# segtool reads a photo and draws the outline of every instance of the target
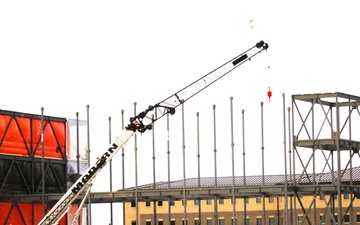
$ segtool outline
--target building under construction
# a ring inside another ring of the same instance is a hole
[[[186,224],[265,224],[355,224],[360,222],[360,203],[358,199],[360,175],[359,163],[360,133],[358,129],[360,114],[358,108],[360,97],[342,93],[330,93],[292,95],[290,108],[283,108],[284,116],[284,143],[289,142],[289,146],[284,146],[284,155],[279,158],[285,161],[284,174],[276,175],[263,174],[257,175],[247,175],[244,170],[243,176],[235,175],[234,171],[228,176],[217,176],[217,169],[214,165],[214,177],[185,177],[175,180],[157,181],[147,184],[138,184],[136,176],[136,185],[109,192],[82,192],[73,203],[75,210],[85,202],[84,210],[91,213],[91,204],[124,202],[123,213],[123,224],[129,225],[138,224],[157,224],[161,225]],[[86,161],[81,160],[79,146],[71,154],[69,150],[70,142],[75,143],[79,140],[79,128],[87,125],[84,121],[74,120],[7,111],[1,111],[0,142],[0,167],[1,213],[0,224],[37,224],[45,213],[62,197],[69,187],[81,174],[87,165]],[[60,224],[70,224],[75,213],[70,211],[60,220]],[[91,216],[78,220],[77,224],[91,224]],[[240,162],[233,157],[231,164],[245,164],[247,160]],[[122,177],[134,175],[123,168]],[[214,163],[218,162],[216,148],[214,148]],[[168,166],[168,171],[164,169],[156,173],[170,173]],[[183,158],[184,172],[187,165]],[[70,140],[70,129],[74,137]],[[42,143],[40,133],[44,134]],[[155,156],[153,171],[155,174]],[[124,163],[124,153],[122,159]]]

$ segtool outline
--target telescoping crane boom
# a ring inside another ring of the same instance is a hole
[[[130,122],[115,139],[109,146],[105,152],[96,162],[93,166],[88,168],[81,176],[52,208],[37,225],[45,225],[56,224],[66,212],[68,208],[85,189],[89,187],[96,176],[101,170],[114,156],[118,151],[124,147],[127,142],[137,131],[143,133],[147,130],[151,130],[153,123],[167,114],[173,115],[176,108],[230,72],[245,62],[250,61],[253,57],[269,47],[264,41],[259,41],[254,46],[200,78],[195,81],[174,94],[143,111],[134,117],[130,117]],[[154,118],[146,115],[151,111],[156,111],[157,118]]]

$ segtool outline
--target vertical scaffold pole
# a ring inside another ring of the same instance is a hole
[[[283,93],[283,130],[284,134],[283,138],[284,150],[284,168],[285,172],[284,173],[285,191],[284,195],[285,194],[285,215],[284,214],[285,221],[285,225],[288,225],[288,193],[287,182],[288,184],[287,177],[287,159],[286,154],[287,156],[286,147],[286,125],[285,100],[285,94]]]

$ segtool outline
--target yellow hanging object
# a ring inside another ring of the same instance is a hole
[[[254,20],[250,20],[250,25],[252,29],[253,27],[253,23],[252,25],[253,21]]]

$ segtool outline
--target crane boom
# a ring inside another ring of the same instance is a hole
[[[252,47],[230,60],[215,69],[207,74],[203,76],[198,79],[162,101],[159,102],[153,106],[149,106],[148,109],[140,113],[135,117],[130,118],[130,124],[128,127],[128,129],[136,130],[142,133],[148,129],[152,129],[152,124],[157,120],[169,113],[174,114],[177,107],[197,94],[224,76],[245,62],[250,60],[256,55],[263,51],[268,49],[269,45],[263,41],[259,41]],[[156,109],[156,118],[146,116],[148,112]],[[134,128],[134,121],[139,126]]]
[[[85,189],[90,187],[95,177],[101,170],[114,156],[118,151],[124,147],[127,142],[137,131],[141,133],[152,129],[152,125],[153,123],[167,114],[175,114],[175,108],[182,104],[224,76],[245,62],[250,60],[256,55],[263,51],[268,49],[268,44],[263,41],[261,41],[244,52],[218,67],[204,76],[195,81],[174,94],[143,111],[134,117],[131,117],[129,125],[124,128],[120,135],[116,137],[112,144],[110,144],[106,151],[96,162],[93,166],[88,168],[82,175],[42,219],[37,225],[45,225],[56,224],[65,213],[67,209]],[[157,118],[149,117],[147,116],[148,112],[156,110]]]

